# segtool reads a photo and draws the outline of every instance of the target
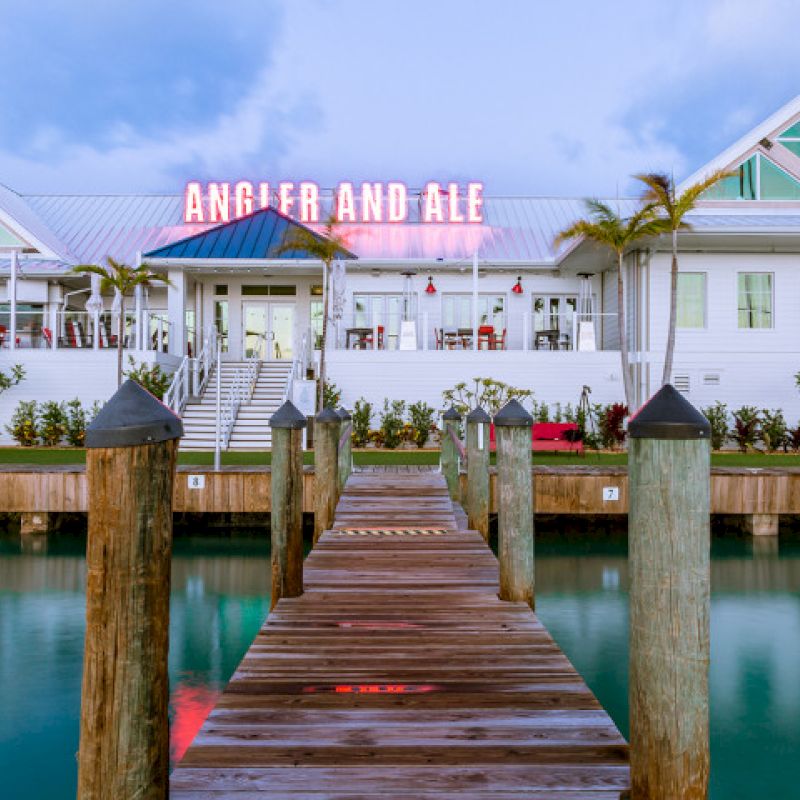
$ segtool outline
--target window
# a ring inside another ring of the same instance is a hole
[[[738,273],[738,327],[746,329],[767,328],[773,328],[773,290],[771,273]]]
[[[400,328],[400,323],[404,318],[404,294],[355,294],[353,298],[353,327],[368,327],[383,326],[386,334],[389,348],[393,347],[398,340]],[[414,320],[416,316],[417,295],[413,293],[409,299],[410,306],[405,313],[406,318]]]
[[[442,327],[447,328],[472,328],[472,304],[473,298],[471,294],[451,294],[447,293],[442,295]],[[491,325],[498,331],[505,329],[505,296],[493,294],[478,294],[478,325]]]
[[[705,273],[696,273],[682,272],[678,274],[677,289],[677,312],[676,327],[681,328],[705,328],[706,289],[705,287],[706,279]]]
[[[573,324],[573,320],[577,307],[577,296],[573,295],[557,296],[549,296],[533,295],[533,313],[534,331],[553,330],[571,332]]]
[[[289,285],[242,285],[242,296],[292,296],[296,295],[296,287]]]
[[[214,290],[215,295],[220,296],[228,296],[228,285],[215,285]]]
[[[762,200],[783,201],[800,199],[800,182],[793,177],[762,154],[757,153],[736,168],[733,175],[724,179],[708,190],[702,197],[706,200]],[[795,152],[794,145],[800,149],[800,140],[780,142]]]
[[[228,301],[215,301],[214,306],[214,317],[216,327],[220,335],[223,353],[228,351]]]
[[[757,156],[753,156],[732,171],[734,174],[723,179],[704,193],[703,199],[710,200],[757,200]]]
[[[321,349],[323,321],[323,304],[322,300],[311,300],[310,305],[310,320],[311,328],[314,338],[314,349]]]

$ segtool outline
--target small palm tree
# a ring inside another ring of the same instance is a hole
[[[117,290],[120,294],[121,302],[117,335],[117,378],[118,386],[122,384],[123,370],[123,346],[125,311],[125,297],[131,293],[137,286],[147,286],[154,282],[160,282],[171,285],[169,280],[165,277],[153,272],[148,265],[142,264],[136,268],[117,261],[110,256],[106,257],[107,266],[90,265],[79,265],[73,268],[73,272],[80,274],[94,274],[100,276],[101,280],[100,289],[102,293],[110,288]]]
[[[664,229],[664,222],[656,217],[655,204],[644,205],[629,217],[624,217],[605,203],[597,199],[587,199],[585,203],[588,217],[577,221],[559,233],[555,240],[556,245],[571,239],[584,238],[608,248],[616,254],[618,270],[617,295],[619,336],[624,389],[626,401],[629,408],[635,408],[632,379],[630,374],[625,307],[625,288],[623,262],[626,251],[642,239],[660,234]]]
[[[294,251],[303,251],[313,258],[320,260],[325,266],[324,274],[322,331],[320,346],[320,371],[317,389],[317,409],[323,408],[323,397],[326,375],[326,352],[329,300],[330,276],[333,262],[338,258],[350,256],[346,235],[340,231],[340,224],[333,213],[327,220],[319,234],[308,228],[297,226],[292,228],[287,237],[278,249],[279,254]]]
[[[703,180],[691,186],[678,195],[673,177],[661,173],[644,173],[633,176],[644,184],[643,203],[654,204],[665,225],[665,231],[671,232],[672,244],[672,255],[670,285],[670,308],[666,349],[662,381],[662,386],[671,380],[674,353],[677,309],[678,251],[678,230],[691,230],[691,226],[685,219],[686,214],[694,208],[699,198],[710,188],[733,173],[723,170],[713,172]]]

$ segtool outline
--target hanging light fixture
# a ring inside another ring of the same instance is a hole
[[[518,295],[523,294],[523,288],[521,282],[521,276],[517,276],[517,282],[513,286],[511,290],[513,293]]]
[[[428,279],[428,284],[425,290],[426,294],[432,295],[436,293],[436,288],[433,283],[433,279],[430,275]]]

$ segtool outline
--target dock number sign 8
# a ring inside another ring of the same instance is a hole
[[[606,486],[608,487],[603,487],[603,502],[615,501],[619,500],[619,487],[610,487]]]
[[[188,489],[205,489],[205,475],[188,475]]]

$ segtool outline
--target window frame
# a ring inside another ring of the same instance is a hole
[[[678,275],[678,281],[680,282],[680,275],[700,275],[703,279],[702,312],[703,324],[699,326],[688,326],[680,325],[678,319],[678,313],[680,306],[678,301],[676,308],[676,322],[675,326],[676,330],[687,331],[708,330],[708,272],[696,270],[679,270]],[[738,277],[737,279],[737,316],[738,314]],[[677,300],[679,300],[679,289],[678,296]]]
[[[766,270],[737,270],[736,275],[737,277],[735,289],[735,305],[737,317],[737,330],[742,331],[774,331],[776,327],[775,292],[775,275],[774,271]],[[739,321],[739,314],[743,309],[739,309],[739,282],[741,277],[747,275],[770,275],[770,325],[765,327],[742,326]]]

